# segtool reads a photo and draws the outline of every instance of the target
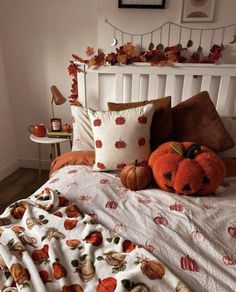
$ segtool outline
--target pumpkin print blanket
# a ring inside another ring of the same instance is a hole
[[[143,292],[154,291],[169,291],[188,292],[188,288],[160,261],[144,248],[129,240],[121,237],[117,232],[109,230],[97,222],[97,217],[80,212],[80,206],[71,201],[57,190],[46,187],[38,193],[25,200],[19,201],[8,207],[0,219],[0,291],[36,291],[40,292],[49,291],[75,292],[88,291],[106,292],[121,291],[139,291]]]

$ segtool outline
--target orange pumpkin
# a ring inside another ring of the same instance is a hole
[[[150,167],[146,164],[138,164],[136,160],[135,164],[131,164],[124,167],[121,172],[120,175],[121,182],[125,187],[135,191],[145,189],[152,179],[152,173]]]
[[[183,195],[194,195],[192,194],[205,195],[210,194],[214,192],[222,182],[226,174],[226,170],[223,161],[212,151],[206,147],[197,145],[190,142],[166,142],[157,148],[151,155],[149,159],[149,164],[152,169],[155,180],[159,187],[165,191],[177,193]]]

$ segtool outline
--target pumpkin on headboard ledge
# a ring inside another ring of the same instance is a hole
[[[212,194],[219,186],[223,182],[226,172],[225,166],[222,160],[212,151],[207,147],[189,142],[166,142],[157,148],[151,155],[149,159],[149,164],[152,169],[154,178],[159,187],[164,190],[182,195],[205,195]]]

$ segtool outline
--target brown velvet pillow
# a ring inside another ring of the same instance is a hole
[[[226,177],[236,177],[236,159],[223,159],[226,169]]]
[[[151,150],[153,151],[161,144],[166,141],[170,140],[172,135],[172,131],[171,108],[171,96],[161,98],[154,100],[147,100],[138,102],[124,103],[118,103],[108,102],[108,107],[109,111],[119,111],[137,107],[146,105],[147,104],[153,103],[155,107],[155,111],[152,122],[151,127],[151,136],[150,140]]]
[[[208,92],[204,91],[199,93],[185,101],[173,107],[171,111],[172,115],[173,131],[173,140],[180,141],[189,141],[194,142],[201,145],[204,145],[217,152],[223,151],[231,148],[235,145],[233,140],[225,128],[223,123],[219,115],[216,110],[214,105],[209,96]]]

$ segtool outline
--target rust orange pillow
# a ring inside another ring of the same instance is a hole
[[[203,91],[188,99],[182,102],[171,109],[173,128],[173,140],[178,141],[190,141],[202,145],[206,146],[216,152],[224,151],[233,147],[235,143],[227,131],[219,115],[216,110],[214,105],[210,98],[208,92]]]
[[[154,100],[147,100],[138,102],[124,103],[118,103],[108,102],[108,107],[109,111],[119,111],[128,109],[143,106],[151,103],[155,106],[155,111],[153,117],[151,127],[150,138],[150,142],[151,150],[153,151],[161,144],[166,141],[170,140],[172,135],[172,131],[171,108],[171,96],[161,98]]]

